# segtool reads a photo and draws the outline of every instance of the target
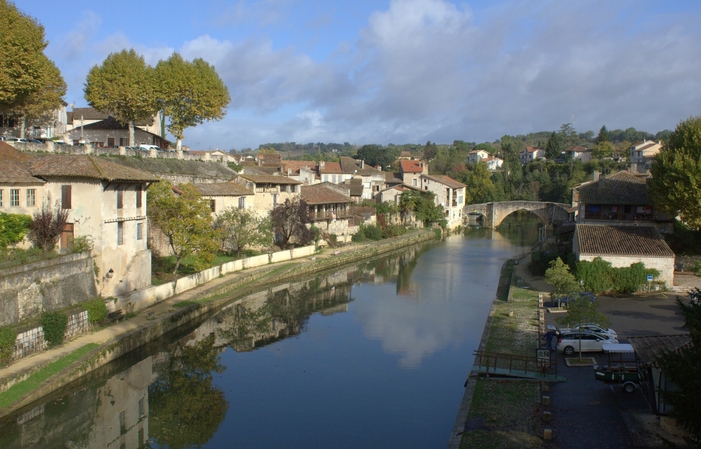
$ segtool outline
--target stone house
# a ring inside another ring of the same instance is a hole
[[[129,146],[129,131],[128,126],[120,123],[111,116],[104,119],[70,129],[66,133],[67,138],[74,144],[87,143],[97,147]],[[159,135],[145,130],[135,125],[135,146],[144,145],[154,145],[168,150],[170,143]]]
[[[363,186],[362,199],[372,199],[377,192],[384,188],[385,180],[385,172],[372,167],[367,166],[364,161],[342,156],[338,162],[327,162],[321,161],[318,166],[320,182],[329,182],[335,184],[341,184],[350,179],[361,179]]]
[[[214,220],[221,213],[226,210],[233,208],[240,209],[255,209],[254,201],[255,197],[254,193],[243,186],[234,182],[221,182],[217,183],[211,183],[193,184],[199,192],[203,199],[209,202],[210,207]]]
[[[354,201],[350,198],[348,189],[340,186],[329,183],[323,183],[310,186],[301,186],[301,199],[307,203],[312,224],[327,233],[347,237],[349,234],[349,220],[352,216],[351,209],[351,205]]]
[[[91,107],[84,107],[82,108],[74,108],[66,113],[66,131],[68,131],[108,119],[110,115],[99,111]],[[135,127],[153,134],[160,134],[161,128],[161,116],[159,111],[156,115],[144,121],[136,122]]]
[[[577,260],[593,261],[596,257],[600,257],[615,267],[628,267],[634,263],[643,262],[646,268],[659,270],[659,276],[653,280],[666,284],[667,287],[672,287],[674,278],[675,255],[660,235],[654,226],[635,226],[576,224],[573,242],[573,252]]]
[[[541,159],[545,158],[545,150],[537,147],[526,146],[523,150],[520,151],[519,156],[519,160],[522,165],[526,164],[535,160]]]
[[[423,161],[414,160],[406,161],[403,160],[399,162],[400,176],[401,180],[406,184],[413,187],[421,188],[421,175],[428,175],[428,164]]]
[[[317,176],[318,168],[315,161],[281,160],[282,169],[282,173],[291,178],[301,182],[305,185],[311,185],[320,181]]]
[[[448,228],[452,229],[462,224],[462,214],[465,203],[465,185],[445,175],[440,175],[432,176],[423,174],[421,177],[421,190],[428,191],[435,193],[435,203],[442,206],[444,210],[444,218],[447,220]]]
[[[300,190],[301,182],[286,176],[276,175],[264,175],[242,174],[237,177],[233,181],[248,190],[254,193],[254,206],[253,210],[260,216],[266,216],[279,204],[283,204],[288,198],[292,201],[300,198]]]
[[[650,224],[665,232],[673,232],[673,220],[665,214],[656,212],[648,196],[647,177],[637,176],[627,172],[621,171],[607,176],[600,176],[595,172],[593,181],[586,182],[573,187],[572,207],[576,209],[576,219],[577,223],[629,225]]]
[[[160,178],[143,171],[127,167],[100,157],[81,155],[51,155],[40,157],[28,157],[23,160],[17,155],[8,155],[9,151],[5,146],[0,152],[0,212],[34,215],[45,204],[52,208],[56,205],[69,211],[68,222],[62,231],[59,249],[70,249],[75,238],[85,236],[92,242],[94,262],[99,272],[99,292],[103,297],[119,295],[149,286],[151,282],[151,253],[147,247],[148,224],[146,206],[146,189]]]

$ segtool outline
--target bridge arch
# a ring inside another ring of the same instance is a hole
[[[498,227],[506,217],[515,212],[522,210],[531,212],[540,218],[544,225],[547,226],[559,221],[566,221],[569,215],[568,210],[570,205],[562,203],[527,201],[508,201],[504,202],[496,202],[466,205],[463,211],[463,215],[467,221],[470,215],[479,214],[484,217],[484,226],[492,229]]]

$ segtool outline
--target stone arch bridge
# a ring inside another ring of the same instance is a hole
[[[515,212],[522,210],[528,211],[533,213],[540,218],[544,225],[548,226],[556,222],[567,221],[569,215],[568,208],[572,207],[568,204],[548,202],[524,201],[509,201],[505,202],[495,202],[466,205],[463,210],[463,216],[465,221],[469,220],[470,215],[478,214],[483,216],[483,225],[487,228],[497,228],[507,216]]]

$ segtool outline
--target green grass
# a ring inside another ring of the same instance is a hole
[[[0,409],[8,407],[20,400],[22,397],[38,388],[44,381],[66,368],[86,354],[99,346],[93,342],[82,347],[52,363],[33,374],[29,378],[14,385],[4,392],[0,394]]]
[[[176,259],[173,255],[166,257],[152,257],[152,285],[160,285],[174,280],[172,272],[175,265]],[[176,278],[186,276],[198,272],[194,265],[195,257],[187,257],[181,261]],[[217,255],[208,268],[221,265],[227,262],[250,256],[249,252],[242,252],[240,257],[223,254]]]

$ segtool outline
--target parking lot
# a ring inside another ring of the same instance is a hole
[[[619,385],[608,385],[594,379],[593,367],[570,367],[566,365],[564,354],[557,354],[558,374],[567,377],[567,382],[551,384],[549,393],[551,404],[552,419],[549,427],[553,429],[553,440],[544,444],[545,448],[621,448],[662,447],[656,433],[661,432],[639,387],[633,394],[625,394]],[[683,318],[674,300],[675,294],[658,293],[615,297],[599,296],[598,301],[598,310],[609,316],[610,327],[615,330],[621,343],[626,343],[628,337],[648,335],[665,335],[687,333],[682,327]],[[557,325],[555,319],[559,315],[555,309],[553,313],[546,313],[546,324]],[[586,356],[594,357],[598,363],[605,363],[605,357],[598,353],[587,353]]]

